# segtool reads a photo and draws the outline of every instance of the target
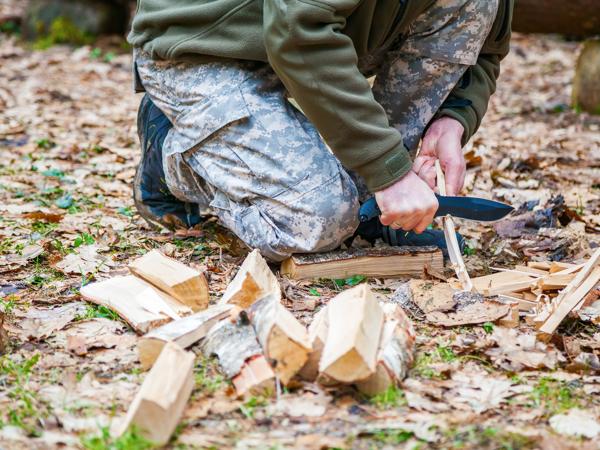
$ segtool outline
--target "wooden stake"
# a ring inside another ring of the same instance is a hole
[[[488,296],[516,292],[529,289],[535,285],[537,279],[539,279],[537,275],[523,273],[507,272],[500,272],[484,276],[471,279],[475,291]]]
[[[333,379],[341,382],[352,383],[368,378],[375,372],[378,348],[383,326],[384,316],[382,309],[369,287],[365,283],[339,294],[328,303],[328,332],[319,367],[320,372]]]
[[[295,255],[283,262],[281,268],[281,274],[294,279],[304,279],[321,278],[344,279],[356,275],[379,278],[406,276],[420,276],[427,265],[436,270],[443,270],[443,257],[441,251],[435,247],[381,247],[379,248],[353,249],[317,254]]]
[[[138,351],[142,369],[146,370],[150,368],[158,357],[163,347],[169,342],[174,342],[182,348],[187,348],[206,336],[209,330],[219,321],[229,316],[232,306],[230,305],[215,305],[205,310],[179,320],[173,321],[151,331],[138,340]]]
[[[473,286],[465,265],[456,236],[455,225],[450,215],[443,217],[443,225],[445,238],[448,249],[449,258],[456,273],[457,277],[461,284],[463,291],[473,291]],[[443,171],[439,162],[439,160],[436,160],[437,182],[438,190],[441,195],[446,195],[445,178]]]
[[[183,304],[189,306],[194,312],[208,308],[209,294],[207,281],[203,274],[178,261],[168,257],[156,250],[149,252],[145,255],[133,261],[129,266],[132,273],[147,281],[176,299]]]
[[[227,303],[237,305],[244,309],[247,308],[260,298],[264,297],[271,294],[281,299],[281,288],[275,276],[258,250],[253,250],[246,258],[233,280],[228,286],[220,302],[223,304]]]
[[[280,295],[272,294],[255,302],[247,311],[265,355],[272,363],[275,373],[286,386],[303,366],[307,360],[311,347],[306,328],[280,303]]]
[[[192,312],[190,308],[180,303],[173,298],[140,279],[133,276],[126,276],[122,277],[116,277],[99,282],[89,284],[80,289],[82,297],[86,300],[99,305],[105,306],[115,311],[139,334],[143,334],[173,319],[177,319]]]
[[[382,305],[385,315],[385,321],[378,351],[378,359],[375,373],[363,381],[359,381],[356,385],[359,390],[368,395],[376,395],[384,392],[392,386],[397,385],[404,379],[414,359],[414,348],[416,336],[411,322],[402,309],[396,304],[387,303]]]
[[[263,393],[266,389],[274,393],[275,383],[275,374],[264,369],[262,362],[249,363],[254,360],[264,358],[261,347],[251,324],[239,322],[233,323],[228,320],[223,320],[211,328],[202,344],[202,350],[205,356],[209,357],[214,355],[218,357],[221,370],[228,378],[236,380],[237,395],[241,396],[249,392]]]
[[[125,432],[130,426],[135,425],[143,437],[160,446],[164,445],[168,442],[178,423],[192,391],[194,383],[193,370],[195,357],[193,353],[185,351],[173,343],[167,343],[149,373],[129,408],[121,434]]]

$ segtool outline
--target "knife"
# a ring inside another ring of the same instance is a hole
[[[443,196],[436,194],[437,199],[439,203],[439,207],[435,214],[435,217],[450,215],[456,217],[471,220],[490,222],[502,219],[514,210],[512,206],[496,201],[481,198],[471,197]],[[365,222],[381,215],[381,212],[376,202],[375,197],[372,197],[360,206],[359,217],[361,222]]]

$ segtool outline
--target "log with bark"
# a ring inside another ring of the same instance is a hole
[[[532,33],[555,33],[578,37],[600,35],[600,2],[596,0],[572,0],[568,1],[554,0],[515,0],[515,6],[512,24],[512,29],[519,32]]]
[[[578,59],[572,92],[572,101],[574,106],[580,108],[584,111],[594,114],[600,114],[600,40],[590,40],[585,43]]]

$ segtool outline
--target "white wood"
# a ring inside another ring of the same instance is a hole
[[[247,308],[260,298],[264,297],[271,294],[281,299],[281,289],[277,279],[262,256],[259,251],[255,249],[247,256],[236,275],[227,288],[220,301],[221,304],[234,304],[243,308]]]
[[[384,314],[381,307],[369,287],[365,283],[339,294],[328,303],[328,332],[319,367],[320,372],[329,377],[340,382],[351,383],[365,379],[375,372],[378,348],[384,321]]]
[[[174,342],[182,348],[187,348],[205,337],[209,330],[219,321],[228,317],[230,312],[233,307],[230,305],[214,305],[203,311],[191,315],[182,319],[170,322],[149,332],[138,340],[138,352],[142,369],[146,370],[150,368],[158,357],[163,347],[169,342]]]
[[[134,276],[121,276],[102,281],[89,284],[81,288],[80,292],[84,299],[93,303],[105,306],[115,311],[139,334],[143,334],[169,321],[173,318],[179,318],[192,312],[190,308],[180,303],[176,300],[148,283]]]
[[[265,355],[273,364],[274,372],[285,386],[295,376],[305,363],[311,348],[307,330],[280,302],[280,295],[271,294],[255,302],[248,310],[249,316]]]
[[[153,250],[129,264],[129,268],[135,275],[147,281],[189,307],[194,311],[206,309],[209,301],[209,294],[207,281],[203,274],[196,270],[174,259],[167,257],[157,250]]]
[[[128,410],[122,430],[123,434],[130,426],[135,425],[142,436],[160,446],[164,445],[168,442],[180,419],[193,388],[194,383],[193,370],[195,357],[193,353],[184,350],[174,343],[168,343],[163,349],[155,364],[148,374]]]

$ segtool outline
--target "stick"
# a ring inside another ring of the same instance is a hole
[[[173,343],[168,343],[163,349],[155,364],[148,374],[127,413],[121,434],[125,432],[131,425],[137,426],[142,436],[160,446],[165,445],[169,440],[179,421],[193,388],[194,383],[193,370],[195,357],[193,353],[185,351]]]
[[[209,330],[219,321],[229,316],[232,306],[230,305],[215,305],[205,310],[179,320],[173,321],[151,331],[138,340],[138,351],[142,369],[146,370],[152,366],[164,347],[169,342],[174,342],[182,348],[187,348],[205,337]]]
[[[462,256],[456,236],[455,226],[451,216],[447,215],[443,219],[444,234],[448,249],[449,258],[464,291],[473,291],[473,287]],[[445,181],[445,177],[438,159],[436,160],[437,184],[440,195],[446,195]]]
[[[133,261],[129,266],[132,273],[147,281],[176,299],[183,304],[188,306],[195,312],[207,308],[209,300],[208,284],[203,274],[178,261],[168,257],[156,250],[154,250]]]

